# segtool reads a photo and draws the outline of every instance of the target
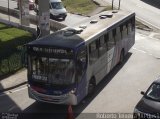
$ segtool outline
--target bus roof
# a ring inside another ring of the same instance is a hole
[[[118,24],[126,18],[130,18],[132,16],[136,14],[132,12],[133,13],[129,12],[120,10],[116,13],[117,12],[113,13],[113,11],[105,11],[89,18],[89,19],[83,21],[77,25],[73,28],[72,29],[68,27],[65,28],[52,34],[31,42],[27,45],[34,45],[51,46],[49,47],[55,46],[59,47],[70,48],[74,49],[74,48],[78,47],[91,39],[102,32],[106,30],[108,30],[112,28]],[[101,19],[100,17],[101,15]]]

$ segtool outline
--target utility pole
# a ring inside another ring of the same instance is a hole
[[[118,9],[120,10],[120,7],[121,3],[120,5],[121,1],[122,0],[119,0],[119,5]]]
[[[10,4],[9,0],[8,1],[8,18],[10,23],[10,13],[9,4]]]
[[[112,11],[114,8],[114,0],[112,0]],[[121,0],[119,0],[119,3],[118,10],[120,10]]]
[[[38,0],[38,18],[39,16],[38,21],[37,33],[40,33],[40,37],[42,37],[50,34],[50,20],[49,22],[50,18],[50,13],[49,4],[49,0]]]
[[[19,4],[18,2],[20,14],[20,24],[22,25],[29,26],[30,22],[29,17],[29,0],[18,0]]]
[[[112,9],[113,11],[114,0],[112,0]]]

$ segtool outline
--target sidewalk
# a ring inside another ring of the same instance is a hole
[[[10,16],[10,21],[16,23],[18,23],[19,25],[20,21],[18,18],[12,16]],[[0,13],[0,19],[9,21],[9,19],[8,15]],[[36,25],[32,24],[31,23],[29,27],[36,29],[38,27]]]
[[[0,92],[1,92],[14,88],[24,84],[27,82],[27,70],[25,69],[22,70],[12,75],[7,78],[0,80]]]

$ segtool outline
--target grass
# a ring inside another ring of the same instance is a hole
[[[11,27],[9,27],[3,24],[0,24],[0,38],[1,42],[9,41],[22,36],[32,37],[31,33],[30,33],[26,31]]]
[[[17,28],[11,27],[4,24],[0,23],[0,77],[4,75],[7,75],[8,73],[12,73],[17,70],[21,68],[22,68],[22,63],[24,51],[23,45],[28,42],[32,41],[33,39],[33,38],[32,34],[27,31],[22,30]]]
[[[92,0],[62,0],[64,5],[65,6],[66,6],[67,11],[72,13],[76,13],[88,15],[90,13],[98,7]]]

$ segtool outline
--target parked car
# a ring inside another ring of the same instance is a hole
[[[33,0],[29,0],[29,10],[34,10],[34,1]],[[19,4],[20,0],[17,0],[17,7],[19,10]]]
[[[148,91],[144,92],[142,91],[141,93],[143,96],[141,100],[139,101],[134,110],[134,118],[137,119],[141,119],[141,118],[145,119],[149,118],[150,119],[160,119],[160,78],[159,78],[153,82],[147,90]]]
[[[54,19],[57,19],[62,18],[64,21],[67,15],[67,11],[63,5],[62,1],[60,0],[51,0],[49,1],[50,9],[50,17]],[[35,11],[39,12],[37,11],[39,11],[38,8],[39,10],[38,4],[36,8],[35,6]]]

